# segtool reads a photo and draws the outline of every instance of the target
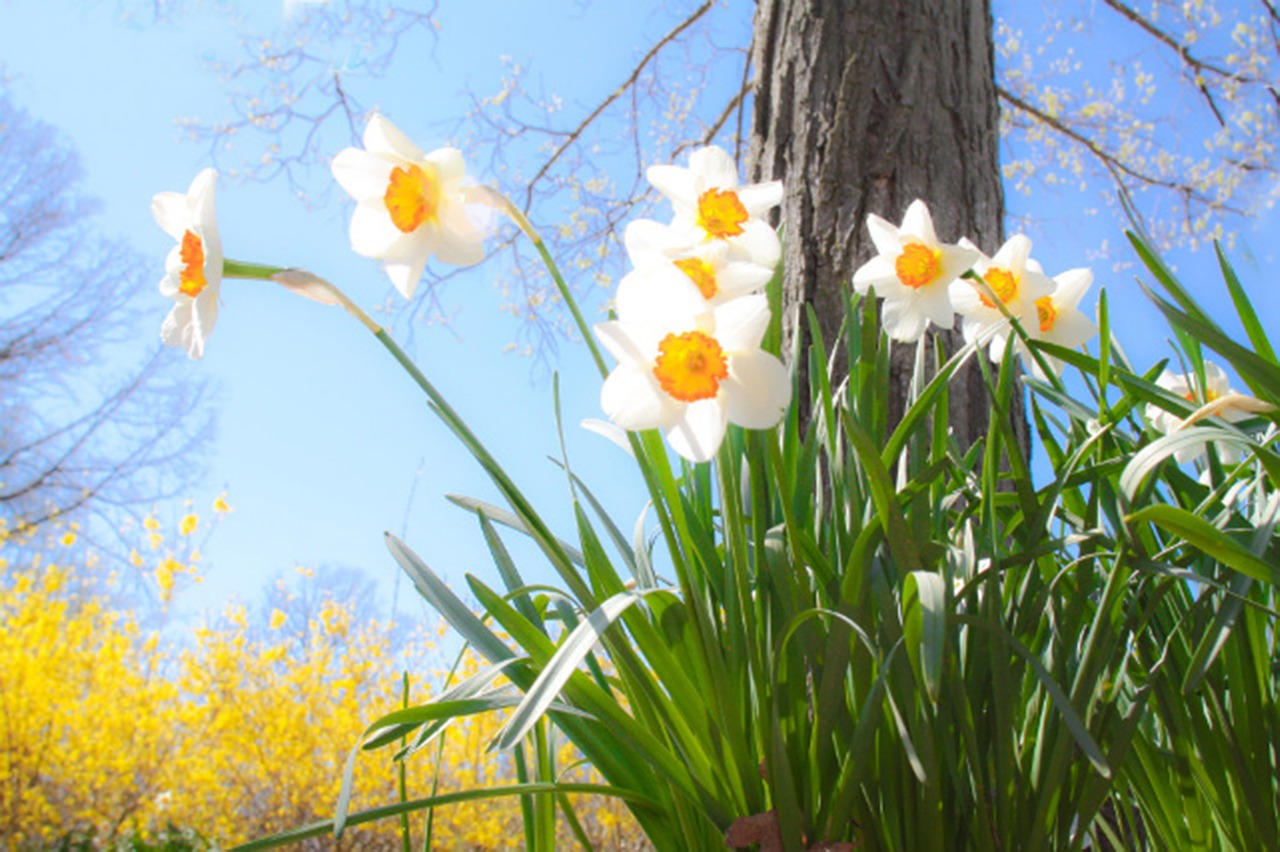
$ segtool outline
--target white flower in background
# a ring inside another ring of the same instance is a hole
[[[1040,265],[1030,258],[1031,240],[1020,234],[1010,238],[992,258],[979,252],[973,268],[1011,317],[1016,318],[1028,333],[1039,325],[1037,302],[1054,291],[1054,282],[1044,274]],[[966,342],[978,341],[980,345],[989,345],[989,358],[998,361],[1005,355],[1012,333],[1005,315],[986,290],[973,282],[961,279],[953,283],[950,289],[952,303],[963,318],[963,331]],[[977,249],[968,239],[961,239],[960,244],[967,248]]]
[[[460,150],[444,148],[425,154],[388,120],[376,114],[368,121],[363,138],[364,150],[348,147],[336,155],[331,166],[336,181],[358,202],[349,227],[352,246],[358,254],[380,260],[393,285],[407,298],[412,298],[427,261],[433,255],[446,263],[469,266],[484,258],[483,241],[488,228],[472,219],[467,207],[474,196],[464,185],[465,167]]]
[[[745,251],[737,250],[726,240],[713,240],[690,246],[681,243],[673,229],[651,220],[635,220],[628,225],[625,232],[625,242],[631,262],[637,268],[619,284],[619,301],[624,290],[635,286],[649,274],[674,269],[696,286],[703,297],[713,306],[760,290],[772,279],[776,265],[757,264]]]
[[[900,228],[874,214],[868,216],[867,227],[878,254],[854,272],[853,285],[858,294],[866,295],[872,287],[883,302],[881,315],[883,328],[892,339],[904,342],[916,342],[932,322],[941,328],[950,329],[954,323],[954,311],[948,286],[972,266],[980,253],[974,248],[941,243],[937,236],[926,204],[918,199],[910,203]]]
[[[1210,416],[1218,416],[1229,422],[1238,422],[1253,415],[1273,410],[1272,406],[1253,397],[1238,393],[1231,388],[1229,378],[1220,366],[1207,360],[1204,364],[1205,386],[1203,393],[1198,390],[1198,380],[1194,374],[1174,374],[1166,369],[1157,380],[1157,385],[1171,393],[1184,399],[1196,409],[1185,419],[1150,402],[1145,409],[1145,417],[1157,431],[1167,435],[1188,427]],[[1179,464],[1185,463],[1204,453],[1204,444],[1196,444],[1178,450],[1174,456]],[[1239,460],[1238,450],[1223,443],[1218,449],[1222,462],[1230,464]]]
[[[159,226],[178,242],[166,258],[166,275],[159,285],[160,293],[176,302],[161,328],[161,339],[166,345],[185,348],[190,358],[202,358],[206,341],[217,320],[219,290],[223,274],[223,255],[216,222],[215,197],[216,171],[207,167],[194,178],[186,194],[165,191],[154,196],[151,207],[152,213]]]
[[[728,153],[719,147],[709,146],[692,152],[687,168],[669,165],[651,166],[647,171],[648,180],[672,202],[676,217],[671,224],[672,242],[692,248],[716,239],[726,241],[737,259],[748,259],[771,269],[777,265],[781,255],[780,241],[774,229],[761,216],[781,203],[783,189],[779,181],[740,186],[736,165]]]
[[[1090,269],[1080,268],[1063,272],[1052,279],[1055,285],[1053,292],[1036,300],[1035,304],[1037,320],[1024,328],[1030,338],[1044,341],[1068,348],[1078,348],[1098,333],[1097,325],[1078,309],[1079,302],[1092,283],[1093,275]],[[1046,378],[1025,343],[1019,338],[1016,345],[1025,363],[1036,377]],[[1061,373],[1062,361],[1041,352],[1042,357],[1056,375]]]
[[[750,429],[770,428],[780,420],[790,401],[791,387],[786,369],[777,358],[759,348],[769,321],[767,299],[762,295],[743,296],[709,309],[694,287],[674,277],[657,277],[628,305],[627,318],[596,325],[596,335],[619,362],[602,387],[601,403],[606,414],[616,425],[629,431],[662,428],[673,449],[688,461],[703,462],[714,456],[724,438],[728,422]]]

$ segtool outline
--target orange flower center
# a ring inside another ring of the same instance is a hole
[[[721,348],[715,339],[699,331],[692,331],[677,335],[671,332],[659,344],[659,354],[654,369],[654,373],[664,391],[674,398],[684,402],[692,402],[713,397],[717,394],[720,382],[728,376],[727,360]]]
[[[698,199],[697,223],[710,237],[723,238],[737,236],[743,233],[742,224],[749,218],[746,210],[736,194],[730,190],[721,190],[713,188],[701,194]]]
[[[180,257],[182,265],[179,275],[179,292],[193,298],[199,295],[208,284],[204,273],[205,256],[203,240],[191,230],[186,230],[183,235],[180,247]]]
[[[410,164],[406,167],[397,167],[392,170],[384,198],[384,203],[394,225],[403,233],[411,233],[427,221],[435,217],[438,204],[439,191],[434,178],[418,165]]]
[[[901,283],[905,286],[913,288],[920,288],[930,283],[940,275],[940,253],[920,243],[908,243],[895,261],[895,271]]]
[[[1000,301],[1007,304],[1016,298],[1018,291],[1018,279],[1008,270],[992,267],[986,273],[983,278]],[[980,293],[981,301],[990,308],[997,307],[984,293]]]
[[[1058,312],[1052,301],[1051,297],[1046,296],[1038,299],[1035,304],[1039,320],[1039,327],[1041,332],[1048,332],[1052,330],[1057,320]]]
[[[718,291],[718,287],[715,272],[709,263],[699,258],[686,258],[675,261],[675,265],[695,283],[705,299],[712,299]]]

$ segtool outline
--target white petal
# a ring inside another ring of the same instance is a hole
[[[726,300],[755,292],[764,287],[773,277],[774,273],[772,269],[754,263],[744,262],[734,262],[725,265],[716,271],[717,299]]]
[[[451,185],[460,182],[465,175],[465,163],[462,153],[457,148],[447,147],[433,151],[425,156],[425,160],[435,166],[437,171],[436,178],[442,185]]]
[[[152,200],[151,211],[156,222],[169,236],[176,240],[181,240],[185,231],[192,225],[191,209],[186,195],[174,192],[163,192],[155,195]]]
[[[383,268],[388,277],[399,292],[407,299],[412,299],[423,273],[429,255],[428,251],[419,254],[401,259],[384,259]]]
[[[722,393],[715,397],[688,404],[682,418],[666,429],[666,436],[671,447],[684,458],[693,462],[705,462],[713,457],[723,440],[728,423],[727,406]]]
[[[386,256],[396,244],[406,235],[398,229],[392,221],[382,200],[359,202],[353,213],[349,229],[349,235],[353,250],[364,257],[380,258]]]
[[[697,196],[693,176],[688,169],[668,165],[650,166],[646,172],[647,180],[679,208],[691,208],[696,204]]]
[[[1084,294],[1093,283],[1093,274],[1090,268],[1078,268],[1069,270],[1058,275],[1053,278],[1057,286],[1052,295],[1055,307],[1060,311],[1067,307],[1075,308]]]
[[[882,254],[877,254],[856,270],[853,277],[853,285],[856,292],[862,295],[866,295],[871,287],[875,287],[878,296],[882,298],[886,295],[886,284],[891,282],[901,287],[900,283],[897,278],[893,261]]]
[[[663,263],[670,261],[668,253],[674,246],[671,228],[653,220],[639,219],[629,223],[625,229],[624,242],[632,263],[637,266],[655,262],[655,257]]]
[[[652,370],[629,364],[620,364],[605,380],[601,393],[601,406],[607,416],[621,428],[632,431],[654,428],[668,428],[678,421],[685,407],[662,390]]]
[[[791,401],[791,382],[785,366],[774,356],[759,349],[729,358],[729,375],[724,384],[724,393],[728,402],[728,419],[739,426],[752,429],[765,429],[777,425]]]
[[[331,163],[331,171],[336,181],[351,197],[358,201],[376,201],[382,205],[389,183],[392,170],[397,166],[397,162],[384,156],[378,156],[356,148],[349,147],[338,153]]]
[[[215,190],[217,174],[216,170],[209,168],[205,168],[195,176],[187,192],[195,222],[207,229],[216,227],[216,194]]]
[[[709,312],[710,307],[697,286],[687,275],[670,263],[663,266],[649,266],[631,271],[620,283],[615,298],[616,311],[621,320],[667,323],[673,330],[685,330],[696,326],[698,317]]]
[[[901,228],[901,232],[912,235],[929,247],[938,247],[938,241],[928,208],[923,201],[916,199],[909,206],[905,214]]]
[[[878,253],[892,260],[902,253],[903,246],[906,241],[897,227],[875,214],[868,214],[867,229],[873,243]]]
[[[194,336],[198,337],[198,344],[202,353],[204,343],[212,333],[217,319],[219,306],[218,302],[219,288],[212,286],[207,286],[193,301],[193,318]]]
[[[363,137],[364,148],[372,153],[393,155],[413,163],[421,162],[425,157],[422,151],[404,134],[396,126],[379,114],[375,113],[368,122]]]
[[[783,197],[783,184],[779,181],[773,181],[766,183],[756,184],[740,187],[735,191],[740,201],[751,217],[759,217],[773,208],[781,204]]]
[[[941,250],[939,282],[949,284],[958,279],[973,267],[980,257],[980,253],[977,249],[958,246],[942,245]]]
[[[772,269],[776,267],[781,258],[781,242],[775,230],[766,221],[759,219],[749,219],[742,225],[743,233],[730,239],[732,244],[745,251],[753,262]]]
[[[185,299],[175,303],[162,324],[161,333],[161,340],[166,346],[187,348],[187,331],[191,325],[192,309],[191,301]],[[191,357],[200,357],[200,354],[192,354]]]
[[[732,157],[723,149],[717,146],[707,146],[693,152],[690,157],[689,171],[693,174],[699,193],[711,188],[733,189],[738,186],[738,168]]]
[[[734,353],[758,350],[771,318],[767,297],[762,294],[739,297],[715,307],[715,338],[726,353]]]
[[[955,312],[949,296],[949,288],[941,283],[934,283],[918,289],[916,304],[919,311],[940,328],[949,329],[953,326]]]
[[[1074,348],[1079,347],[1097,334],[1097,325],[1073,307],[1065,310],[1060,310],[1052,328],[1047,332],[1037,336],[1056,344],[1068,348]]]
[[[474,238],[467,238],[441,234],[442,238],[436,246],[435,256],[442,262],[458,266],[469,266],[481,262],[485,256],[485,251],[483,242]]]
[[[992,266],[1012,271],[1016,275],[1025,272],[1032,242],[1024,234],[1017,234],[1005,243],[990,261]]]
[[[617,321],[610,321],[596,324],[593,329],[597,337],[608,351],[622,364],[627,364],[651,370],[658,353],[658,345],[668,331],[660,324],[651,322]]]
[[[929,318],[913,304],[906,300],[886,300],[882,306],[881,321],[886,334],[892,339],[902,342],[917,342],[928,327]]]

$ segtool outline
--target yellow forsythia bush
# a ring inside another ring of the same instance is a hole
[[[140,627],[138,614],[110,605],[117,579],[84,585],[92,559],[75,547],[75,536],[60,531],[40,547],[0,530],[0,843],[5,849],[42,848],[72,839],[99,847],[153,841],[170,827],[192,831],[210,845],[226,846],[333,816],[344,760],[369,721],[402,704],[402,662],[392,653],[389,624],[356,622],[345,603],[328,599],[306,625],[287,624],[281,612],[254,628],[244,607],[230,606],[218,620],[191,630],[157,632]],[[449,729],[439,750],[435,743],[408,761],[407,796],[414,799],[514,779],[510,760],[484,750],[501,720],[486,715]],[[437,809],[432,824],[434,849],[519,848],[523,836],[519,800],[509,798],[465,803]],[[578,817],[596,848],[638,848],[642,843],[638,829],[615,800],[574,800]],[[359,756],[356,767],[352,811],[398,802],[398,776],[390,748]],[[400,849],[399,823],[389,821],[348,830],[341,844],[344,849]],[[171,591],[172,576],[141,566],[165,600]],[[426,698],[429,686],[421,679],[410,683],[411,699]],[[421,844],[423,814],[410,818],[415,844]],[[577,759],[568,746],[558,755],[561,767]],[[334,846],[329,838],[308,844],[318,849]],[[459,675],[475,671],[475,661],[467,661]],[[562,825],[566,847],[574,841]],[[591,780],[584,769],[573,780]]]

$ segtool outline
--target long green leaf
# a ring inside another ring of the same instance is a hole
[[[623,592],[609,598],[565,638],[556,653],[543,669],[495,740],[494,747],[500,750],[508,749],[523,739],[551,705],[577,667],[600,639],[604,632],[626,609],[643,599],[642,595],[634,592]]]
[[[1208,522],[1184,509],[1168,505],[1159,504],[1146,507],[1128,516],[1125,520],[1130,523],[1152,523],[1181,538],[1190,545],[1230,568],[1253,579],[1273,586],[1280,583],[1280,573],[1275,566],[1259,558]]]
[[[916,571],[908,574],[904,582],[903,597],[903,632],[907,651],[913,669],[924,685],[931,701],[937,703],[939,696],[946,636],[945,581],[941,575],[931,572]]]

